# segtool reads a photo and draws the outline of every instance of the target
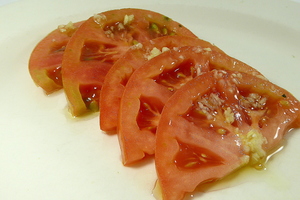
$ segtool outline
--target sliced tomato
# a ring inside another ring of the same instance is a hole
[[[67,44],[73,34],[83,22],[84,21],[80,22],[74,23],[71,22],[66,25],[62,25],[57,28],[50,33],[42,40],[37,44],[32,53],[30,57],[29,64],[29,71],[32,78],[36,84],[42,88],[48,94],[52,93],[62,88],[61,67],[62,60],[64,51]]]
[[[197,186],[207,182],[217,181],[237,169],[247,164],[259,166],[264,163],[266,157],[271,150],[277,146],[289,129],[299,127],[300,105],[297,99],[285,90],[263,79],[245,73],[214,70],[195,78],[178,90],[174,94],[165,105],[157,128],[155,161],[158,178],[158,183],[164,200],[179,200],[184,198],[185,193],[194,191]]]
[[[62,73],[64,89],[69,102],[69,106],[71,113],[75,116],[81,115],[91,110],[98,110],[99,94],[105,77],[108,71],[115,62],[133,45],[137,43],[142,43],[151,39],[168,35],[185,35],[195,37],[193,33],[177,22],[161,14],[146,10],[136,9],[121,9],[119,10],[112,10],[95,15],[84,22],[72,37],[67,46],[64,54],[62,66]]]
[[[218,52],[222,52],[222,51],[208,42],[194,37],[180,36],[167,36],[163,37],[160,37],[138,45],[131,48],[113,65],[109,71],[106,76],[101,90],[100,101],[99,105],[101,110],[100,117],[100,127],[103,131],[115,131],[117,127],[118,121],[118,117],[120,101],[123,92],[128,80],[133,72],[147,61],[156,53],[160,53],[165,49],[176,47],[187,46],[196,46],[204,48],[209,48],[213,50]],[[115,132],[108,132],[113,133]]]
[[[122,156],[124,165],[128,165],[144,158],[146,153],[150,155],[154,154],[155,144],[155,136],[157,125],[159,121],[161,112],[167,100],[172,96],[175,91],[181,87],[187,82],[199,75],[205,72],[215,69],[239,70],[243,72],[254,74],[260,77],[264,77],[259,72],[247,65],[235,59],[228,56],[224,53],[208,48],[204,48],[197,46],[183,46],[183,47],[171,49],[153,58],[137,69],[130,77],[125,88],[120,104],[120,109],[118,129],[118,134],[122,152]]]

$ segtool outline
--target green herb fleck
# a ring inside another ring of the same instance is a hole
[[[132,42],[134,46],[135,45],[139,43],[137,40],[133,40]]]
[[[172,19],[166,16],[164,16],[164,19],[167,21],[171,21]]]
[[[157,24],[153,23],[150,25],[150,29],[154,30],[155,32],[159,32],[159,26],[158,28]]]
[[[168,32],[167,28],[163,28],[162,31],[163,35],[167,35],[168,33]]]
[[[287,97],[284,93],[282,96],[282,97],[286,98]]]

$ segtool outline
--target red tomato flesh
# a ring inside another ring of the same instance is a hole
[[[197,38],[192,37],[180,36],[166,36],[164,37],[156,38],[148,42],[143,43],[140,48],[132,48],[127,51],[111,68],[107,74],[104,81],[101,91],[99,108],[101,109],[100,118],[100,127],[103,131],[115,131],[117,127],[118,121],[118,117],[120,102],[121,97],[128,80],[133,72],[147,61],[149,59],[147,57],[151,55],[151,51],[155,48],[161,51],[163,47],[164,48],[170,48],[184,46],[197,46],[205,48],[210,48],[215,51],[222,52],[222,51],[208,42]],[[108,132],[113,133],[115,132]]]
[[[74,24],[70,23],[64,26],[61,26],[50,33],[41,41],[37,45],[33,51],[30,57],[29,62],[29,71],[31,76],[35,83],[39,86],[48,94],[52,93],[62,88],[61,67],[62,60],[64,51],[68,42],[73,34],[84,21],[78,22]]]
[[[90,111],[98,110],[99,94],[103,84],[105,76],[111,67],[130,47],[137,43],[142,43],[158,37],[169,35],[183,35],[196,37],[193,33],[180,24],[161,14],[146,10],[136,9],[122,9],[118,10],[112,10],[95,15],[84,22],[71,38],[66,48],[63,59],[62,66],[62,75],[63,83],[66,95],[69,102],[69,107],[71,112],[74,116],[78,116]],[[88,94],[84,94],[86,90]],[[90,94],[91,90],[94,92]]]
[[[118,134],[122,152],[122,156],[124,165],[128,165],[140,160],[145,157],[145,154],[154,155],[155,143],[155,136],[157,125],[159,122],[162,109],[167,101],[177,89],[181,88],[184,84],[199,75],[208,71],[215,69],[239,70],[243,72],[250,73],[260,77],[264,77],[258,71],[243,63],[226,55],[225,53],[208,48],[204,48],[197,46],[186,46],[178,48],[174,48],[159,55],[146,62],[140,67],[136,69],[129,79],[125,88],[120,104],[120,108],[118,130]]]
[[[173,94],[165,105],[161,115],[156,135],[155,163],[158,177],[158,182],[164,200],[179,200],[184,198],[185,193],[194,191],[196,187],[207,182],[218,180],[245,165],[262,166],[269,152],[278,146],[284,135],[292,128],[299,127],[300,102],[287,91],[267,81],[252,75],[238,72],[214,70],[197,77],[187,83]]]

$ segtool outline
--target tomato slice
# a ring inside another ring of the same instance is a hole
[[[99,105],[101,110],[100,117],[100,128],[104,131],[113,131],[111,133],[115,133],[116,127],[117,129],[120,100],[127,82],[131,75],[136,69],[142,65],[155,54],[155,49],[159,53],[165,49],[169,48],[185,46],[198,46],[204,48],[210,48],[215,51],[222,52],[222,51],[208,42],[197,38],[184,36],[166,36],[164,37],[156,38],[148,42],[143,43],[141,46],[135,46],[135,48],[130,48],[111,68],[105,77],[103,85],[101,90],[100,101]]]
[[[103,84],[104,78],[111,67],[133,44],[146,42],[151,39],[168,35],[183,35],[196,37],[193,33],[180,24],[161,14],[146,10],[138,9],[122,9],[118,10],[112,10],[95,15],[84,22],[72,37],[67,46],[64,55],[62,65],[62,75],[65,92],[69,102],[69,107],[71,112],[74,116],[78,116],[90,111],[98,110],[99,94]]]
[[[73,34],[83,22],[72,23],[72,21],[66,25],[62,25],[57,28],[50,33],[42,40],[37,44],[32,53],[30,57],[29,64],[29,71],[31,76],[35,83],[39,86],[48,94],[52,93],[62,88],[61,67],[62,60],[64,51],[67,44]]]
[[[124,165],[128,165],[144,158],[146,153],[150,155],[154,154],[155,144],[155,136],[157,125],[159,121],[162,109],[169,98],[178,89],[187,82],[199,75],[205,72],[215,69],[239,70],[243,72],[254,74],[259,77],[263,77],[259,72],[247,65],[235,59],[228,56],[224,53],[208,48],[204,48],[197,46],[184,46],[171,49],[153,58],[137,69],[130,77],[125,88],[120,104],[120,109],[118,129],[118,134],[122,152],[122,156]]]
[[[164,200],[177,199],[183,199],[186,192],[193,192],[197,186],[207,182],[215,181],[220,179],[237,169],[247,164],[254,166],[262,166],[269,152],[277,146],[289,129],[299,127],[300,117],[300,104],[298,100],[285,90],[263,79],[245,73],[214,70],[195,78],[176,91],[165,105],[162,112],[156,135],[155,163],[158,177],[158,183],[161,189]]]

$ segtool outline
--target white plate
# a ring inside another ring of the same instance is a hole
[[[53,0],[23,0],[0,7],[0,73],[1,88],[0,121],[0,200],[18,199],[42,200],[80,200],[85,199],[96,200],[130,200],[134,199],[153,200],[152,190],[156,177],[153,162],[132,168],[122,167],[117,136],[108,136],[100,132],[97,115],[83,119],[72,119],[67,112],[64,94],[60,92],[50,96],[44,95],[41,89],[36,87],[30,78],[27,67],[28,59],[33,48],[46,34],[61,24],[85,19],[93,14],[115,8],[134,7],[153,10],[164,14],[183,24],[196,33],[199,37],[214,43],[230,55],[251,65],[259,70],[275,83],[287,89],[300,99],[299,77],[300,73],[300,5],[299,1],[277,0],[220,0],[216,1],[174,0],[169,1],[151,0],[128,1],[80,0],[57,1]],[[288,141],[284,149],[269,162],[267,171],[246,173],[235,180],[221,186],[221,189],[203,194],[197,193],[192,199],[254,199],[258,200],[271,199],[298,199],[300,195],[299,185],[300,181],[300,130],[294,130],[288,137]]]

